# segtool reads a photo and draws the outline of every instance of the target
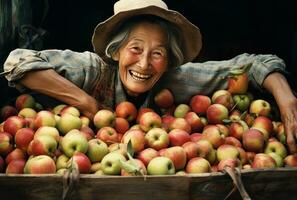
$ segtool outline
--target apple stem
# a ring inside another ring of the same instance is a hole
[[[250,196],[249,195],[246,191],[241,179],[241,177],[240,170],[238,168],[232,169],[232,168],[227,166],[227,167],[224,168],[224,171],[230,176],[233,181],[234,184],[238,190],[243,200],[251,200]],[[234,187],[230,192],[225,199],[229,197],[234,191]]]

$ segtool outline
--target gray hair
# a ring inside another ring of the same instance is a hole
[[[126,23],[120,28],[118,33],[112,37],[112,38],[109,42],[105,50],[105,53],[107,57],[111,59],[113,54],[119,50],[119,49],[124,43],[127,39],[131,31],[135,26],[138,22],[147,22],[156,23],[166,31],[168,40],[167,48],[169,52],[168,57],[168,65],[174,67],[181,66],[184,62],[184,57],[181,48],[181,41],[179,37],[178,31],[174,29],[175,28],[166,21],[160,18],[153,16],[142,16],[139,18],[135,18],[131,20],[130,20]]]

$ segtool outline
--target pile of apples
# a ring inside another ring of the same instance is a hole
[[[272,118],[272,108],[270,103],[263,99],[254,99],[248,91],[248,81],[246,70],[240,70],[230,72],[227,90],[218,90],[210,96],[196,94],[186,103],[176,104],[172,93],[167,89],[161,90],[154,98],[156,104],[162,110],[162,114],[156,112],[150,108],[142,108],[138,109],[130,102],[126,101],[119,103],[113,110],[102,109],[97,112],[93,119],[89,119],[81,114],[77,108],[68,105],[62,104],[50,109],[45,109],[29,94],[22,94],[16,98],[14,106],[8,105],[1,108],[0,143],[0,173],[13,174],[50,174],[57,173],[62,174],[67,170],[75,168],[82,174],[115,175],[127,176],[138,175],[164,175],[205,173],[222,171],[226,167],[245,169],[256,168],[297,167],[297,156],[289,153],[286,143],[286,136],[283,123]]]

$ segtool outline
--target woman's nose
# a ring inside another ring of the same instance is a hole
[[[149,68],[150,64],[150,58],[148,54],[142,54],[139,60],[139,67],[143,68],[141,69],[145,69]]]

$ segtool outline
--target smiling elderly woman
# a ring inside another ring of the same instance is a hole
[[[89,52],[80,53],[69,50],[52,50],[36,51],[24,49],[17,49],[11,52],[4,65],[5,74],[10,86],[16,87],[20,89],[28,89],[41,93],[78,108],[85,115],[91,119],[100,107],[111,107],[124,100],[132,101],[137,107],[154,107],[153,96],[160,89],[167,88],[172,91],[177,103],[186,102],[194,95],[199,93],[209,95],[218,89],[227,88],[226,78],[230,69],[234,69],[247,64],[252,64],[248,74],[251,85],[263,91],[266,90],[273,95],[279,107],[286,130],[289,145],[291,152],[296,152],[297,124],[297,100],[283,75],[285,68],[283,60],[273,55],[257,55],[243,54],[229,60],[219,61],[212,61],[201,63],[191,63],[198,55],[202,46],[202,41],[199,29],[178,12],[168,9],[166,4],[160,0],[120,0],[114,4],[114,15],[97,25],[94,31],[92,42],[95,53]]]

